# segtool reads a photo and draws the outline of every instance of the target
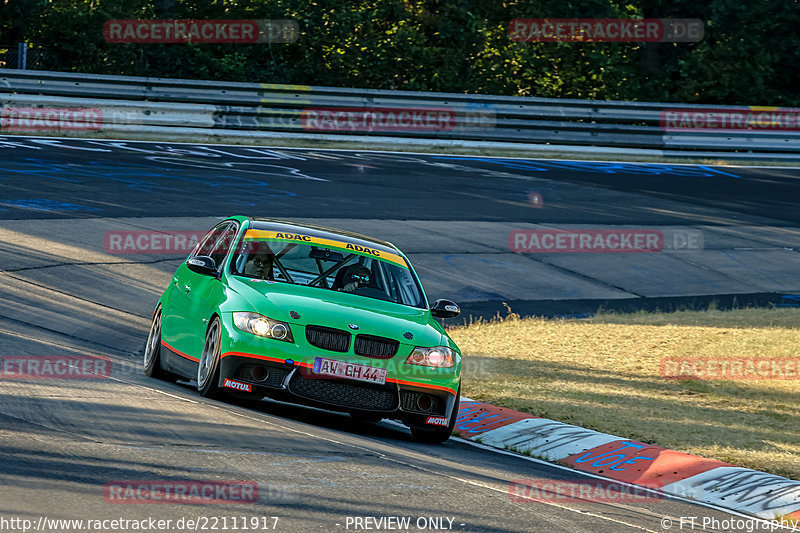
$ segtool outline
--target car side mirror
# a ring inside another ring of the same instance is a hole
[[[449,300],[443,299],[439,299],[434,302],[431,308],[431,314],[435,317],[444,319],[457,317],[462,312],[457,304]]]
[[[186,263],[187,267],[192,271],[199,274],[211,276],[217,278],[218,276],[216,263],[211,257],[205,256],[197,256],[187,260]]]

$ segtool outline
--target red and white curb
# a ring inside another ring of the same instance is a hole
[[[454,430],[463,438],[496,448],[514,451],[608,478],[660,491],[666,494],[682,497],[768,520],[800,522],[800,482],[774,475],[736,466],[730,464],[594,431],[463,398]]]

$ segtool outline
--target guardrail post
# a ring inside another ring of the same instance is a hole
[[[27,64],[27,58],[28,44],[25,42],[19,42],[18,45],[18,53],[17,68],[21,70],[26,70]]]

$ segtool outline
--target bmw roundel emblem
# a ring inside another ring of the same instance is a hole
[[[348,327],[353,330],[359,330],[359,326],[355,324],[349,324]]]

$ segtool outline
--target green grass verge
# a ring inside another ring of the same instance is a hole
[[[729,311],[684,311],[671,313],[601,314],[589,319],[521,319],[516,316],[451,328],[449,332],[465,353],[464,394],[471,398],[547,418],[800,480],[800,380],[796,374],[791,379],[679,380],[662,378],[661,361],[665,358],[788,358],[800,361],[800,309],[749,309]]]

